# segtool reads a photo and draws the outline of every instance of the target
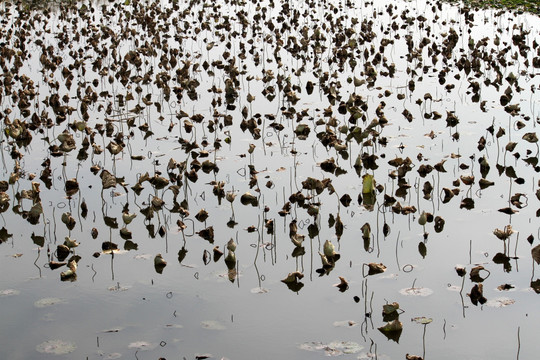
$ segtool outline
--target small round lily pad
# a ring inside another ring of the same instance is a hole
[[[500,307],[505,307],[509,305],[511,305],[515,303],[515,300],[513,299],[508,298],[504,297],[499,297],[501,298],[492,299],[488,300],[486,305],[491,307],[502,308]]]
[[[68,302],[67,301],[63,299],[51,297],[47,298],[43,298],[39,300],[37,300],[34,304],[35,307],[39,308],[43,308],[52,306],[60,304],[64,304]]]
[[[416,317],[411,319],[411,321],[413,321],[419,324],[427,325],[428,324],[432,322],[433,320],[432,318],[422,317]]]
[[[105,359],[108,360],[113,360],[118,359],[122,357],[122,354],[115,352],[116,353],[111,353],[106,356]]]
[[[137,342],[133,342],[128,345],[128,348],[133,348],[141,350],[150,350],[156,347],[158,345],[144,341],[135,341]]]
[[[430,288],[416,287],[410,287],[412,288],[407,288],[399,290],[400,294],[407,296],[420,296],[424,297],[433,294],[433,290],[429,289]]]
[[[20,293],[20,291],[13,289],[3,289],[5,290],[0,290],[0,297],[9,296],[19,295]]]
[[[209,320],[205,321],[202,321],[201,324],[202,328],[212,330],[225,330],[226,328],[223,324],[217,321],[214,321]]]
[[[335,341],[328,344],[316,341],[306,342],[299,345],[299,349],[310,351],[324,351],[326,356],[337,356],[345,354],[355,354],[361,351],[364,347],[357,343],[348,341]]]
[[[60,355],[68,354],[72,352],[76,349],[76,345],[73,343],[61,340],[50,340],[42,343],[36,346],[36,350],[41,353]]]
[[[254,288],[253,288],[249,291],[253,294],[264,294],[269,292],[269,289],[268,289],[261,287],[256,287]]]
[[[352,320],[344,320],[340,321],[335,321],[333,324],[333,326],[338,327],[353,327],[358,325],[358,323],[356,321]]]

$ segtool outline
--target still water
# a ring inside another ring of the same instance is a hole
[[[469,9],[438,2],[297,1],[129,2],[87,2],[38,8],[25,3],[2,2],[2,135],[0,262],[0,358],[5,359],[248,359],[314,359],[336,356],[351,359],[402,359],[413,354],[428,359],[533,359],[537,351],[540,247],[538,218],[540,206],[537,127],[540,120],[539,17],[507,11]]]

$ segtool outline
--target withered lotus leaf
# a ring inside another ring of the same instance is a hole
[[[540,245],[538,245],[531,249],[531,253],[532,257],[536,263],[540,265]]]
[[[364,264],[368,266],[368,275],[372,275],[379,274],[385,272],[387,268],[386,267],[384,264],[380,263],[371,263],[367,264]]]

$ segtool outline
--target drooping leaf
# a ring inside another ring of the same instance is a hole
[[[3,226],[1,230],[0,228],[0,244],[7,241],[13,234],[8,233],[7,229],[4,227]]]
[[[383,315],[387,315],[395,312],[400,308],[399,303],[395,302],[392,303],[383,305]]]
[[[536,143],[538,142],[538,138],[536,134],[536,132],[531,132],[524,134],[522,137],[523,140],[525,140],[530,143]]]
[[[115,187],[117,183],[116,181],[116,177],[106,170],[102,170],[101,174],[100,175],[102,181],[102,185],[103,189],[107,189],[110,188]]]
[[[474,305],[478,305],[478,303],[483,304],[487,302],[487,300],[483,295],[483,285],[481,284],[475,284],[468,295],[470,297],[471,301]]]
[[[531,249],[531,253],[532,257],[536,263],[540,265],[540,245],[538,245]]]
[[[362,193],[365,194],[372,193],[374,189],[374,182],[373,175],[369,174],[365,174],[362,178],[363,185],[362,188]]]
[[[345,292],[349,287],[347,280],[343,277],[339,276],[340,283],[335,284],[332,286],[338,287],[339,291],[341,292]]]
[[[423,259],[424,258],[425,258],[427,254],[427,248],[424,242],[422,240],[418,245],[418,250]]]
[[[386,271],[386,267],[384,264],[380,263],[371,263],[367,264],[363,264],[368,267],[368,275],[373,275],[382,273]]]
[[[390,340],[392,340],[398,343],[403,329],[403,324],[397,319],[387,323],[383,326],[378,328],[378,330],[382,333]]]

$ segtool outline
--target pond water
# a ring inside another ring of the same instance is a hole
[[[246,359],[316,359],[334,355],[350,359],[401,359],[415,355],[428,359],[532,359],[537,351],[540,252],[539,241],[540,194],[537,129],[540,123],[540,22],[537,16],[507,11],[474,9],[432,1],[199,1],[127,2],[96,1],[40,8],[17,2],[2,2],[1,33],[2,51],[0,227],[0,358],[5,359]]]

